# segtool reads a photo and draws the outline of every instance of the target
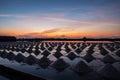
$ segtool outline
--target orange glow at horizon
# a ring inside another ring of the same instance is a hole
[[[75,38],[90,37],[106,37],[119,36],[119,34],[118,36],[119,32],[113,32],[115,33],[102,31],[102,33],[98,31],[90,31],[84,32],[86,31],[78,32],[74,32],[76,31],[70,32],[65,31],[67,32],[56,31],[54,32],[55,31],[51,32],[46,31],[44,32],[40,32],[28,33],[24,33],[16,31],[12,32],[14,31],[9,32],[11,31],[7,32],[0,32],[0,34],[6,35],[9,36],[23,37],[26,38],[24,37],[29,36],[33,38],[42,38],[40,37],[45,38]]]
[[[81,23],[83,22],[79,23],[78,22],[74,24],[75,23],[71,23],[68,21],[70,23],[64,24],[51,24],[50,26],[50,22],[46,23],[47,26],[46,27],[44,26],[39,26],[39,24],[36,24],[38,26],[35,26],[35,22],[34,24],[30,23],[30,25],[26,25],[27,23],[25,25],[25,21],[24,24],[19,23],[19,26],[18,23],[12,24],[14,25],[1,26],[0,33],[0,35],[15,36],[19,38],[27,38],[25,37],[30,38],[28,37],[33,38],[73,38],[90,37],[120,37],[120,33],[119,31],[120,29],[119,24],[112,22],[111,23],[105,22],[98,22],[100,21],[96,22],[92,21],[86,22],[88,21]],[[12,28],[7,28],[10,27]],[[18,27],[15,27],[16,26]]]
[[[40,31],[42,30],[34,31],[32,33],[32,28],[31,30],[27,29],[29,30],[25,29],[7,29],[9,28],[2,30],[1,28],[0,33],[0,35],[15,36],[19,38],[19,37],[22,38],[30,37],[33,38],[74,38],[89,37],[120,37],[120,34],[119,29],[112,29],[108,27],[105,28],[107,29],[103,29],[100,27],[98,27],[94,26],[96,27],[92,26],[94,27],[89,26],[91,27],[87,27],[83,26],[85,27],[73,26],[75,27],[68,27],[60,28],[56,28]]]
[[[1,2],[0,0],[0,36],[15,36],[18,38],[77,38],[86,37],[101,38],[105,37],[114,38],[120,38],[120,1],[118,0],[114,1],[114,0],[111,1],[107,0],[108,1],[100,0],[96,0],[93,2],[92,2],[89,0],[74,0],[68,1],[70,0],[64,0],[60,3],[56,0],[55,1],[47,0],[41,0],[33,1],[35,0],[25,1],[20,0],[18,1],[7,1],[2,0]],[[104,2],[104,6],[103,4]]]

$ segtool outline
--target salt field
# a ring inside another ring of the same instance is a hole
[[[7,67],[33,75],[47,80],[120,80],[120,44],[119,42],[99,41],[89,41],[85,42],[79,41],[44,41],[34,42],[22,41],[18,41],[16,42],[0,42],[0,65],[3,65]],[[5,76],[0,74],[0,79],[5,80],[11,80],[10,78],[6,79],[6,77]]]

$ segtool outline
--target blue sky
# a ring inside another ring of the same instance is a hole
[[[92,37],[119,37],[120,35],[120,13],[120,0],[0,0],[0,26],[1,30],[0,31],[0,35],[14,35],[18,37],[28,37],[26,36],[33,37],[61,37],[61,35],[65,35],[67,37],[81,37],[85,36]],[[45,33],[45,32],[49,32],[50,33]],[[95,35],[93,34],[98,33]],[[68,34],[71,33],[70,35]],[[42,36],[41,34],[42,32]]]

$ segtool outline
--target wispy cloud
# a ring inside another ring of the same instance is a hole
[[[91,37],[105,37],[108,36],[106,37],[110,36],[109,37],[113,36],[111,37],[115,36],[113,37],[117,36],[118,37],[120,33],[119,31],[120,29],[119,25],[117,25],[115,26],[116,25],[110,26],[106,26],[104,25],[106,24],[108,25],[109,23],[105,23],[103,26],[103,24],[99,25],[96,25],[99,23],[95,22],[94,21],[94,25],[93,22],[90,26],[90,24],[86,25],[85,24],[83,25],[77,24],[79,25],[73,25],[65,27],[48,29],[40,32],[29,33],[17,36],[20,37],[32,37],[30,38],[39,37],[45,38],[48,37],[63,37],[64,34],[64,37],[73,38],[84,37],[82,36]],[[114,30],[113,28],[114,27]]]
[[[21,15],[9,14],[0,14],[0,17],[9,17],[22,18],[26,18],[30,16],[25,15]]]
[[[9,14],[0,14],[0,17],[11,17],[13,15]]]
[[[56,28],[54,29],[52,29],[41,32],[41,34],[47,34],[54,33],[60,31],[60,29]]]

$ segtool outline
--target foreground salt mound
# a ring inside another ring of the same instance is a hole
[[[94,50],[94,46],[93,45],[88,49],[87,53],[89,54],[93,54],[94,52],[93,48]]]
[[[26,57],[24,62],[31,65],[37,63],[38,60],[33,56],[31,55],[30,54],[27,58]]]
[[[83,51],[79,48],[78,48],[74,51],[78,54],[79,54]]]
[[[101,60],[105,63],[111,63],[111,64],[115,62],[116,61],[112,56],[107,54],[108,55],[104,55],[106,56]]]
[[[34,53],[36,56],[40,54],[39,48],[38,50],[37,48],[34,52]]]
[[[100,61],[102,60],[95,59],[89,63],[88,64],[91,68],[92,69],[95,71],[96,71],[101,68],[101,67],[105,65],[104,62]]]
[[[59,59],[55,61],[52,65],[52,67],[56,68],[58,70],[63,70],[69,66],[68,62],[67,64],[63,59]]]
[[[75,67],[75,71],[80,74],[83,75],[81,74],[85,74],[91,71],[90,67],[83,61],[79,61],[76,65]]]
[[[5,50],[4,51],[0,53],[0,55],[2,58],[6,58],[8,54]]]
[[[42,50],[44,50],[45,49],[42,44],[40,48]]]
[[[26,49],[22,48],[24,49],[21,49],[21,52],[24,53],[26,52]]]
[[[120,73],[115,69],[117,68],[114,68],[111,64],[107,64],[99,71],[100,75],[102,75],[105,79],[110,80],[120,80],[120,74],[119,76]]]
[[[14,53],[10,52],[9,52],[7,56],[7,59],[12,60],[14,59],[15,55]]]
[[[68,54],[71,50],[70,47],[69,49],[67,45],[65,48],[65,50]]]
[[[47,57],[43,56],[38,62],[39,65],[44,68],[48,67],[51,62]]]
[[[41,54],[47,57],[49,54],[52,54],[48,51],[46,50]]]
[[[119,72],[120,74],[120,62],[116,62],[112,64],[114,68],[115,67]]]
[[[31,54],[33,51],[33,50],[29,48],[27,51],[27,52]]]
[[[64,55],[59,52],[61,51],[57,51],[57,52],[53,54],[56,58],[59,58]]]
[[[102,47],[100,47],[100,53],[103,55],[105,55],[109,53],[107,50]]]
[[[120,50],[118,50],[115,54],[119,56],[120,58]]]
[[[51,51],[54,49],[51,47],[49,47],[48,50]]]
[[[22,62],[25,58],[26,57],[21,54],[19,52],[15,57],[14,59],[18,62]]]
[[[95,59],[91,54],[87,54],[82,58],[84,59],[88,62],[90,62]]]
[[[73,60],[78,56],[74,53],[72,52],[67,55],[67,57],[71,60]]]
[[[73,44],[71,45],[72,49],[76,49],[76,46]]]

